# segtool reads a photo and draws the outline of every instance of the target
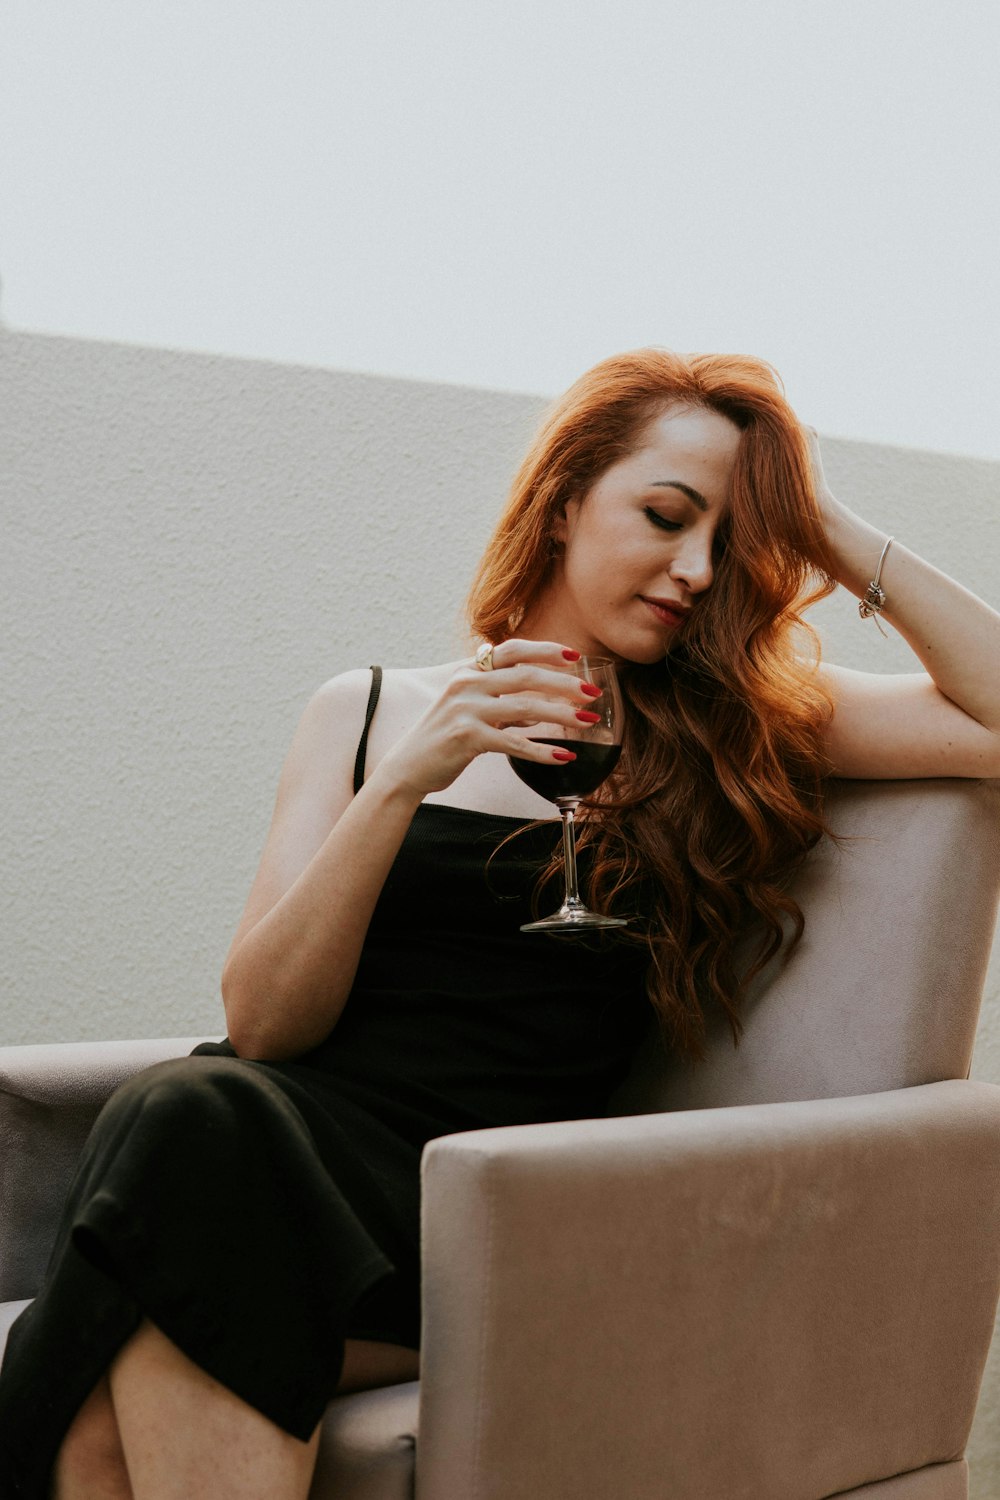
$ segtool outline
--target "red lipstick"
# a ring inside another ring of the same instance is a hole
[[[671,628],[676,628],[682,624],[690,612],[690,607],[682,605],[672,600],[640,596],[661,625],[665,625]]]

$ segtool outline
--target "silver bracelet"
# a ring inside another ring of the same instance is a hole
[[[879,584],[886,556],[895,537],[890,535],[887,539],[881,553],[874,577],[868,585],[864,595],[859,604],[859,614],[862,619],[867,619],[881,614],[886,602],[886,594]]]

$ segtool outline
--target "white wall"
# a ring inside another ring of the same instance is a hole
[[[376,660],[404,664],[458,653],[462,594],[513,463],[539,407],[534,399],[68,340],[8,334],[0,338],[0,473],[4,475],[3,641],[7,705],[18,705],[8,736],[2,876],[6,913],[0,1041],[218,1030],[218,969],[256,864],[282,757],[307,696],[338,670]]]
[[[5,315],[15,327],[522,390],[557,390],[606,353],[652,341],[680,349],[751,351],[776,363],[801,414],[825,431],[1000,459],[1000,369],[994,342],[1000,318],[1000,150],[996,83],[1000,22],[997,0],[669,0],[510,0],[494,5],[458,0],[170,0],[4,0],[0,74],[0,270]]]
[[[441,659],[462,650],[461,606],[468,579],[542,404],[540,398],[0,331],[0,452],[4,532],[0,601],[6,764],[2,790],[0,1043],[221,1032],[217,973],[255,867],[283,754],[307,695],[326,677],[350,666]],[[1000,597],[1000,464],[831,440],[823,446],[834,491],[995,603]],[[817,615],[832,659],[875,670],[907,669],[907,649],[858,619],[855,602],[843,595],[821,606]],[[1000,1494],[1000,1339],[996,1341],[973,1440],[974,1498]],[[974,1074],[1000,1084],[1000,964],[993,962]]]

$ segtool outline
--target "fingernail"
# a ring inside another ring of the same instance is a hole
[[[581,710],[576,713],[577,719],[583,723],[594,724],[599,723],[602,715],[586,710]]]
[[[552,751],[553,758],[558,761],[565,762],[569,762],[576,759],[576,753],[558,749]]]
[[[595,685],[588,683],[582,683],[579,690],[585,695],[594,698],[601,695],[601,690]]]
[[[562,652],[563,658],[569,661],[576,661],[580,659],[580,653],[577,651],[570,648],[564,648]]]

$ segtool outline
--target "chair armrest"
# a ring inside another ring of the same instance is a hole
[[[808,1500],[962,1454],[971,1425],[1000,1285],[1000,1088],[961,1080],[866,1096],[499,1129],[439,1139],[424,1154],[424,1330],[418,1481],[420,1500],[475,1494],[478,1500],[620,1500],[703,1500],[707,1496]]]
[[[0,1048],[0,1302],[32,1296],[36,1291],[54,1241],[62,1205],[83,1146],[93,1122],[107,1098],[126,1078],[158,1061],[188,1053],[202,1038],[174,1038],[155,1040],[37,1045]]]

